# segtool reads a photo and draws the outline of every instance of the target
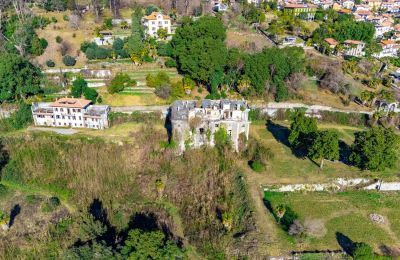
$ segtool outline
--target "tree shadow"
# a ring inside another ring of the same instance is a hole
[[[1,143],[1,139],[0,141],[0,175],[1,177],[1,172],[4,167],[9,162],[10,158],[8,151],[6,150],[4,145]]]
[[[16,216],[18,216],[20,214],[21,210],[21,208],[19,204],[15,204],[10,213],[9,227],[11,227],[14,223]]]
[[[179,247],[183,247],[183,242],[181,238],[174,236],[169,227],[164,223],[160,222],[156,214],[152,212],[137,212],[131,217],[127,228],[119,234],[120,240],[125,241],[128,237],[129,231],[135,229],[139,229],[143,231],[148,232],[160,231],[164,233],[167,239],[171,239],[175,241],[175,242]]]
[[[348,255],[352,255],[354,251],[356,244],[348,237],[342,233],[340,232],[336,232],[336,239],[338,243],[341,247]]]
[[[350,146],[341,140],[339,140],[339,161],[347,165],[350,165],[350,163],[349,159],[351,151]]]
[[[267,130],[271,133],[276,140],[291,149],[292,154],[296,156],[297,158],[301,158],[304,159],[307,155],[307,149],[303,148],[294,149],[290,144],[288,138],[290,134],[290,130],[289,128],[275,123],[271,120],[268,120],[266,126],[267,126]]]
[[[289,134],[290,134],[290,130],[287,127],[277,124],[270,120],[268,120],[266,126],[267,126],[267,130],[270,132],[277,141],[285,145],[290,148],[291,148],[291,146],[288,140]]]
[[[171,108],[169,108],[167,112],[166,118],[165,119],[164,126],[167,132],[168,139],[168,143],[171,143],[172,139],[172,130],[171,113]]]
[[[88,212],[93,216],[95,220],[99,221],[107,228],[105,233],[101,236],[95,239],[99,242],[104,240],[106,244],[110,246],[114,245],[117,237],[116,229],[111,224],[108,218],[108,216],[107,212],[104,208],[101,200],[97,199],[94,199],[92,203],[90,205],[88,209]]]

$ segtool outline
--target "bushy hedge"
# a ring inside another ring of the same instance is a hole
[[[32,114],[31,110],[31,106],[25,103],[21,103],[19,106],[18,110],[12,113],[10,117],[2,119],[0,119],[0,132],[5,132],[13,130],[16,130],[24,128],[33,122]]]
[[[63,57],[63,63],[67,66],[74,66],[76,63],[76,59],[74,57],[67,55]]]
[[[50,67],[55,67],[55,62],[52,60],[47,60],[46,63],[47,66]]]
[[[123,50],[124,45],[124,41],[122,39],[118,38],[113,42],[112,48],[107,48],[99,46],[94,42],[90,42],[86,41],[81,44],[81,51],[85,53],[86,57],[90,60],[100,59],[104,59],[113,58],[114,55],[120,58],[127,58],[130,56],[129,55],[124,48]]]

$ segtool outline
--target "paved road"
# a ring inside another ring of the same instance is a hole
[[[161,112],[165,114],[166,114],[170,106],[169,105],[166,105],[162,106],[129,106],[115,107],[111,107],[111,111],[114,112],[130,113],[135,111],[148,112]]]
[[[78,133],[78,131],[74,129],[66,128],[62,128],[44,127],[29,127],[28,130],[31,131],[37,131],[48,132],[52,132],[64,135],[72,135],[76,133]]]
[[[329,111],[335,112],[352,113],[358,113],[371,115],[375,112],[371,111],[363,111],[353,110],[339,109],[327,106],[319,105],[308,105],[300,103],[295,103],[279,102],[281,103],[273,102],[269,102],[268,104],[264,105],[251,106],[251,107],[256,108],[262,109],[267,111],[269,110],[271,111],[279,109],[288,109],[301,108],[305,108],[309,111],[307,112]]]
[[[289,103],[283,102],[279,103],[273,102],[269,102],[268,104],[249,106],[252,108],[257,108],[265,110],[266,112],[273,111],[279,109],[287,109],[302,108],[306,108],[310,112],[315,111],[313,112],[324,111],[340,112],[349,113],[359,113],[372,115],[374,111],[363,111],[351,110],[339,109],[327,106],[317,105],[308,105],[300,103]],[[151,112],[159,111],[166,114],[170,105],[163,105],[161,106],[131,106],[115,107],[111,107],[111,112],[117,112],[130,113],[134,111]]]

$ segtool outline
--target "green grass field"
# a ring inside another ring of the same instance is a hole
[[[292,151],[287,142],[289,122],[277,122],[268,128],[264,123],[252,123],[250,130],[250,135],[258,140],[266,147],[270,148],[274,155],[259,177],[260,184],[275,184],[324,182],[332,179],[341,177],[348,178],[354,178],[358,177],[373,178],[377,177],[389,180],[398,180],[398,174],[400,167],[398,162],[396,169],[387,169],[381,172],[362,171],[356,167],[350,166],[340,161],[334,162],[326,161],[322,170],[316,163],[307,158],[300,158],[295,156]],[[355,132],[365,130],[362,128],[331,124],[318,123],[319,129],[337,129],[340,139],[344,142],[347,147],[353,142]]]
[[[333,194],[325,192],[301,193],[294,192],[290,193],[264,192],[264,199],[268,201],[272,204],[272,208],[278,205],[284,205],[290,207],[298,216],[301,221],[308,219],[321,220],[327,232],[321,237],[308,237],[301,243],[293,243],[293,250],[310,250],[341,249],[337,237],[339,233],[344,235],[354,242],[365,242],[375,247],[378,253],[381,245],[392,246],[398,246],[400,242],[400,220],[398,217],[400,213],[400,209],[398,206],[400,202],[400,193],[384,193],[357,191],[359,192],[345,192]],[[385,223],[379,224],[372,222],[369,218],[370,213],[377,213],[385,217]],[[295,241],[293,238],[285,233],[280,233],[282,240]]]

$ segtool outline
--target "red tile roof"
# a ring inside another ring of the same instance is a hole
[[[338,43],[335,39],[331,38],[328,38],[324,39],[324,41],[331,45],[338,45]]]
[[[164,20],[170,20],[170,17],[168,15],[164,15],[158,12],[152,12],[150,15],[142,17],[144,18],[142,19],[149,20],[157,20],[157,16],[160,14],[162,15]]]

